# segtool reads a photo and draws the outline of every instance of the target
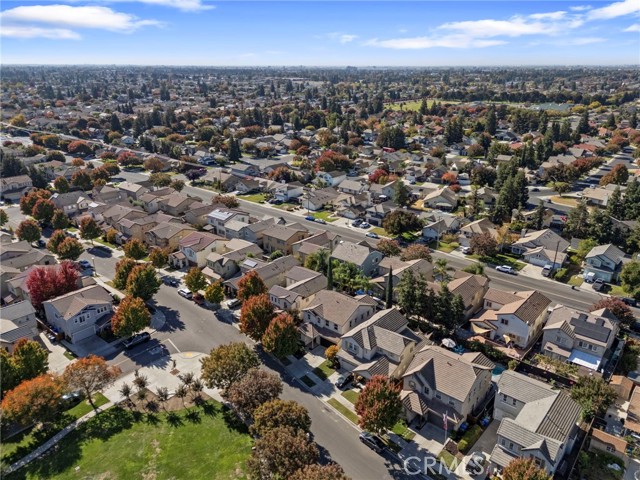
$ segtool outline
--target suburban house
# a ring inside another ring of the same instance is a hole
[[[159,224],[166,222],[182,224],[181,220],[161,212],[157,212],[153,214],[143,216],[131,215],[121,219],[115,226],[118,231],[116,242],[123,244],[132,239],[136,239],[143,242],[146,240],[144,235]]]
[[[628,466],[629,461],[629,457],[627,454],[627,447],[628,443],[625,439],[606,432],[593,427],[589,441],[589,452],[597,453],[602,452],[606,452],[619,458],[624,462],[625,468]]]
[[[225,226],[226,233],[227,238],[239,238],[258,245],[262,245],[263,233],[266,230],[277,224],[284,225],[286,222],[282,219],[276,219],[272,217],[269,217],[253,223],[245,224],[235,220],[228,222]]]
[[[607,207],[609,199],[613,193],[613,190],[606,187],[597,187],[595,188],[585,188],[582,192],[582,199],[586,200],[587,204],[590,204],[605,208]],[[624,194],[623,192],[622,198],[624,198]]]
[[[85,192],[73,191],[74,192],[60,193],[54,193],[50,199],[55,206],[57,208],[63,211],[68,216],[74,216],[87,210],[92,200]]]
[[[186,224],[171,222],[162,222],[157,225],[145,233],[145,240],[149,247],[168,248],[171,252],[178,248],[180,240],[196,230],[192,227]]]
[[[325,188],[312,190],[302,197],[302,206],[308,210],[315,211],[321,210],[327,205],[331,204],[339,195],[339,194],[334,188],[329,187]]]
[[[620,272],[625,263],[631,260],[622,250],[611,244],[607,244],[593,247],[586,256],[584,262],[584,278],[594,277],[593,279],[599,278],[609,283],[618,281]]]
[[[285,274],[293,268],[299,265],[297,260],[292,255],[287,255],[276,259],[268,263],[250,258],[246,258],[242,262],[238,262],[242,275],[234,277],[224,282],[225,287],[230,296],[236,296],[238,289],[238,283],[244,275],[249,271],[255,271],[262,280],[268,289],[276,285],[281,285],[285,284]]]
[[[249,214],[246,212],[219,207],[207,214],[207,223],[212,226],[215,234],[226,237],[226,232],[225,225],[229,222],[233,220],[249,224]]]
[[[294,310],[299,310],[303,307],[303,303],[313,295],[327,287],[327,278],[322,274],[306,268],[298,266],[295,266],[284,273],[284,285],[277,284],[271,287],[269,291],[269,296],[272,304],[278,309],[287,311]]]
[[[542,329],[548,316],[548,308],[551,302],[547,297],[536,291],[508,292],[489,288],[484,297],[484,311],[479,318],[471,320],[471,327],[474,333],[485,336],[497,342],[524,348],[528,347]]]
[[[55,257],[48,251],[41,249],[35,249],[28,241],[25,240],[8,244],[5,242],[0,250],[0,262],[3,269],[14,269],[17,273],[25,270],[34,265],[52,265],[57,263]]]
[[[211,281],[231,279],[240,270],[239,263],[250,257],[262,256],[262,251],[258,245],[239,239],[232,239],[227,241],[216,242],[216,251],[208,254],[206,258],[206,266],[202,271]]]
[[[436,240],[442,237],[442,235],[449,233],[454,233],[458,231],[462,225],[460,217],[451,214],[443,213],[429,213],[431,214],[419,216],[425,220],[425,225],[422,230],[422,236],[428,240]]]
[[[207,264],[207,256],[216,250],[216,243],[224,239],[211,233],[194,231],[190,233],[179,241],[179,250],[169,255],[169,264],[178,269],[195,266],[202,268]]]
[[[395,307],[377,312],[369,319],[351,329],[341,337],[339,356],[341,369],[342,368],[368,379],[375,375],[382,375],[391,377],[403,359],[410,358],[416,345],[421,339],[414,334],[408,327],[408,320]]]
[[[63,332],[67,340],[74,343],[92,336],[108,321],[113,311],[111,294],[100,285],[92,285],[43,302],[44,311],[48,322]]]
[[[215,205],[198,202],[195,202],[190,205],[188,210],[183,214],[183,218],[185,222],[195,227],[205,227],[208,223],[208,215],[211,211],[223,205],[219,204],[215,204]]]
[[[262,249],[268,254],[272,253],[276,251],[280,251],[285,255],[291,255],[293,252],[293,244],[305,238],[309,235],[307,229],[297,223],[286,225],[274,225],[262,231]]]
[[[397,206],[392,202],[387,202],[383,203],[377,204],[367,208],[365,212],[365,220],[370,224],[376,226],[382,226],[382,223],[386,215],[397,209]]]
[[[115,187],[108,185],[101,185],[103,186],[94,187],[91,194],[92,199],[97,202],[101,202],[107,204],[114,203],[126,200],[126,195],[119,190]]]
[[[419,259],[407,261],[400,260],[400,257],[394,256],[392,257],[385,257],[380,261],[378,271],[379,276],[372,279],[371,284],[373,291],[378,298],[385,298],[385,294],[387,286],[389,271],[392,275],[392,281],[393,287],[397,286],[405,272],[411,271],[415,278],[422,274],[427,279],[433,278],[433,265],[428,261],[424,259]],[[393,298],[397,300],[397,290],[394,288],[393,293]]]
[[[349,262],[354,264],[362,271],[364,275],[370,277],[377,274],[380,261],[382,260],[383,256],[379,251],[371,249],[366,246],[347,241],[341,241],[335,248],[331,254],[331,258],[343,262]]]
[[[396,180],[391,181],[384,184],[373,183],[369,185],[369,190],[373,198],[378,199],[382,199],[387,200],[393,197]]]
[[[578,423],[581,417],[581,408],[565,391],[554,389],[549,385],[507,369],[501,376],[498,382],[498,392],[494,406],[494,418],[501,421],[497,431],[497,440],[489,461],[499,472],[516,458],[531,458],[536,465],[552,476],[558,471],[563,471],[561,465],[565,455],[571,452],[579,431]]]
[[[344,171],[335,171],[327,172],[321,171],[316,173],[316,179],[321,181],[325,185],[329,187],[335,187],[339,186],[342,182],[346,180],[347,176]]]
[[[124,219],[128,219],[139,218],[149,216],[146,212],[140,208],[121,204],[117,204],[107,207],[98,209],[92,206],[90,207],[89,212],[91,215],[98,223],[105,224],[110,227],[117,229],[120,221]]]
[[[306,307],[301,310],[303,322],[300,327],[301,337],[307,347],[312,348],[319,345],[326,346],[337,344],[342,336],[357,325],[370,318],[376,312],[376,301],[366,295],[351,297],[338,292],[327,290],[320,290],[311,300]]]
[[[278,184],[273,190],[273,195],[275,199],[284,202],[289,202],[294,199],[300,198],[304,193],[304,186],[299,182],[288,183]]]
[[[440,347],[432,345],[425,345],[415,351],[413,358],[402,375],[402,386],[401,397],[408,422],[416,421],[419,425],[428,422],[441,426],[446,415],[449,429],[454,430],[471,414],[475,412],[489,400],[493,391],[491,381],[494,364],[481,353],[471,352],[460,355]]]
[[[180,216],[190,209],[193,204],[197,202],[199,203],[198,199],[189,196],[178,192],[174,192],[161,197],[159,197],[156,202],[158,209],[172,216]],[[153,201],[150,205],[154,205]]]
[[[144,210],[150,213],[154,213],[160,209],[159,201],[170,195],[179,193],[170,187],[165,187],[155,190],[150,190],[140,195],[139,200],[142,202]]]
[[[551,312],[543,330],[542,347],[541,351],[546,355],[555,359],[576,364],[591,370],[599,371],[605,362],[612,345],[619,331],[619,321],[609,310],[603,309],[588,313],[571,309],[565,306],[557,306]]]
[[[423,205],[431,208],[452,211],[457,207],[458,202],[458,198],[455,192],[449,188],[445,187],[446,188],[439,189],[427,194],[423,200]]]
[[[325,249],[330,252],[341,242],[341,235],[327,231],[322,231],[295,243],[292,246],[293,255],[302,263],[306,260],[307,256],[321,249]]]
[[[485,295],[489,289],[489,279],[483,275],[472,274],[460,270],[456,271],[452,280],[447,283],[447,287],[452,295],[461,295],[464,306],[464,318],[469,319],[474,315],[483,307]],[[437,293],[441,292],[442,284],[439,282],[429,282],[429,286]]]
[[[23,301],[3,306],[0,312],[0,348],[4,349],[10,353],[13,352],[16,343],[21,339],[32,340],[36,339],[38,335],[36,311],[29,301]]]
[[[518,255],[523,255],[524,260],[531,264],[539,266],[552,265],[552,268],[559,268],[563,265],[567,258],[566,251],[570,243],[550,229],[529,232],[523,231],[520,239],[516,240],[511,246],[511,252]]]
[[[133,200],[139,200],[141,196],[149,191],[149,188],[142,185],[136,183],[126,182],[119,183],[117,189],[129,198]]]
[[[461,235],[461,240],[469,240],[474,236],[488,232],[495,237],[497,228],[497,227],[489,218],[485,217],[478,220],[471,222],[464,226],[460,229]],[[461,242],[468,245],[469,241]]]
[[[19,175],[17,176],[0,178],[0,198],[5,201],[12,202],[16,202],[20,200],[20,198],[32,188],[32,181],[29,175]]]
[[[349,194],[356,195],[360,194],[368,190],[368,184],[362,180],[350,179],[345,179],[338,187],[338,191]]]

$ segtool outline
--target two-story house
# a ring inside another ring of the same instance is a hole
[[[321,171],[316,173],[316,180],[322,182],[323,185],[330,187],[336,187],[348,178],[345,171],[337,171],[325,172]]]
[[[395,307],[377,312],[369,319],[351,329],[341,337],[339,356],[341,368],[368,379],[379,374],[391,377],[400,363],[411,356],[416,345],[422,340],[408,328],[408,320]]]
[[[137,183],[126,182],[122,182],[118,184],[118,190],[122,193],[127,197],[133,200],[139,200],[141,196],[149,191],[149,188]]]
[[[338,292],[327,290],[321,290],[312,298],[306,307],[302,309],[303,324],[299,327],[301,334],[301,338],[307,347],[312,348],[319,345],[327,346],[337,344],[342,336],[357,325],[369,319],[376,311],[376,301],[367,295],[351,297]]]
[[[479,318],[471,320],[472,331],[486,336],[495,341],[524,348],[528,347],[542,329],[547,319],[549,306],[551,302],[547,297],[537,291],[507,292],[489,288],[484,297],[484,306],[485,310]]]
[[[57,208],[63,211],[69,217],[75,216],[87,210],[92,200],[85,192],[72,191],[74,192],[60,193],[54,193],[50,199],[55,206]]]
[[[112,228],[118,229],[119,222],[123,219],[129,219],[145,217],[148,215],[143,209],[129,205],[119,204],[115,204],[107,207],[101,206],[98,207],[90,205],[88,212],[98,223],[103,223]]]
[[[321,249],[325,249],[329,252],[333,250],[341,241],[341,235],[328,231],[321,231],[293,244],[292,247],[292,254],[302,263],[304,263],[308,255],[312,254]]]
[[[161,222],[153,228],[145,233],[145,241],[149,247],[155,247],[169,249],[169,251],[173,251],[178,248],[180,240],[196,230],[192,227],[186,224],[171,222]]]
[[[225,280],[230,279],[240,271],[239,264],[247,259],[253,260],[257,257],[262,256],[262,251],[260,247],[254,243],[239,239],[231,239],[226,241],[216,242],[216,251],[208,254],[206,258],[206,266],[202,271],[210,281]],[[257,264],[252,267],[256,268]]]
[[[449,211],[456,209],[458,202],[458,198],[455,192],[449,188],[445,187],[446,188],[439,189],[427,194],[423,200],[423,205],[431,208]]]
[[[395,256],[393,257],[385,257],[380,261],[378,271],[379,276],[372,279],[371,284],[372,289],[375,295],[380,298],[384,298],[388,283],[388,276],[390,271],[392,276],[392,283],[393,287],[397,286],[405,272],[411,271],[415,278],[422,274],[428,280],[433,279],[433,267],[432,263],[424,259],[420,259],[405,261]],[[395,287],[392,293],[394,299],[397,299],[397,291]]]
[[[331,204],[340,195],[334,188],[328,187],[320,189],[312,190],[301,197],[303,207],[308,210],[317,211],[323,209],[327,205]]]
[[[553,269],[562,267],[567,257],[565,253],[570,243],[550,229],[545,229],[537,231],[523,231],[520,238],[511,245],[511,252],[518,255],[523,255],[523,259],[530,264],[543,267],[547,265],[551,265]]]
[[[95,284],[43,302],[43,307],[48,322],[63,332],[67,340],[74,343],[95,335],[101,323],[111,315],[113,311],[111,294],[101,286]]]
[[[304,193],[304,185],[299,182],[292,182],[290,183],[285,183],[276,185],[272,190],[274,198],[280,201],[285,202],[289,202],[295,199],[302,197]]]
[[[38,335],[36,311],[29,301],[23,301],[3,306],[0,312],[0,348],[4,349],[11,353],[18,341],[23,339],[30,340],[36,339]]]
[[[490,458],[491,465],[499,472],[516,458],[531,458],[536,465],[552,476],[559,470],[564,458],[572,450],[579,431],[578,425],[581,415],[581,408],[565,391],[552,389],[549,385],[507,369],[500,377],[494,408],[494,418],[501,421],[497,431],[497,441]]]
[[[268,254],[276,251],[280,251],[287,256],[293,254],[293,244],[309,236],[308,230],[301,225],[295,223],[287,225],[274,225],[262,231],[262,248]]]
[[[327,278],[321,273],[299,266],[295,266],[284,273],[284,284],[277,284],[271,287],[269,291],[269,296],[272,304],[278,309],[288,311],[295,310],[299,311],[304,305],[306,299],[327,287]]]
[[[169,258],[169,263],[179,269],[194,266],[201,268],[207,266],[207,257],[211,252],[215,252],[216,248],[216,243],[222,241],[222,237],[211,233],[194,231],[187,235],[179,241],[179,250],[171,254]]]
[[[16,202],[33,187],[32,181],[29,175],[21,175],[17,176],[0,178],[0,198],[5,201],[12,202]]]
[[[342,181],[338,187],[339,192],[354,195],[358,195],[368,191],[368,183],[361,179],[347,179]]]
[[[464,307],[464,318],[468,319],[478,312],[484,306],[484,298],[489,289],[489,279],[483,275],[472,274],[462,271],[456,271],[452,280],[447,283],[447,287],[452,295],[460,295],[463,301]],[[429,282],[429,286],[438,294],[441,290],[443,285],[439,282]]]
[[[147,241],[146,240],[145,234],[161,223],[170,223],[183,224],[180,219],[166,214],[159,211],[153,214],[141,216],[135,215],[128,215],[120,220],[115,226],[119,233],[116,238],[117,242],[123,244],[132,239],[136,239],[143,242]]]
[[[349,262],[354,264],[361,270],[364,275],[371,277],[377,275],[379,264],[384,257],[379,251],[371,249],[366,246],[347,241],[341,241],[335,248],[331,254],[331,258],[343,262]]]
[[[496,235],[497,227],[489,218],[485,217],[469,223],[460,228],[460,243],[468,247],[470,239],[477,235],[489,232],[495,239]]]
[[[214,233],[223,237],[226,237],[226,224],[232,220],[244,223],[249,225],[249,214],[246,212],[238,210],[220,207],[210,212],[207,216],[207,222],[213,229]]]
[[[601,368],[619,331],[619,321],[608,309],[597,310],[589,313],[574,310],[564,306],[558,306],[551,311],[546,325],[543,329],[542,353],[555,359],[576,364],[591,370],[597,371]]]
[[[383,221],[387,214],[391,213],[399,207],[392,202],[386,202],[384,203],[376,204],[369,207],[365,210],[365,218],[366,222],[372,225],[377,226],[381,226]]]
[[[586,256],[584,262],[584,278],[589,278],[592,280],[599,278],[606,282],[614,282],[618,281],[620,272],[625,263],[631,260],[623,251],[611,244],[607,244],[593,247]]]
[[[440,347],[432,345],[425,345],[416,350],[413,358],[402,375],[402,386],[401,397],[408,422],[416,420],[419,424],[427,421],[441,426],[446,414],[449,428],[455,430],[490,397],[492,390],[492,370],[495,365],[481,353],[471,352],[460,355]]]
[[[197,199],[181,193],[177,192],[158,198],[157,205],[160,210],[172,216],[181,216],[190,209],[192,204],[199,203]]]

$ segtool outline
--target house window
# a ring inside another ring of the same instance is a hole
[[[449,400],[448,403],[449,405],[454,406],[455,406],[455,402],[451,400]]]
[[[516,399],[514,398],[512,398],[512,405],[515,406],[516,404]]]
[[[560,336],[557,336],[556,340],[558,344],[562,344],[564,343],[564,339]]]
[[[325,320],[325,326],[328,327],[330,326],[330,322],[327,320]]]
[[[511,442],[509,442],[509,450],[513,450],[514,448],[514,444]]]
[[[503,396],[502,401],[506,403],[508,399],[508,397],[505,393],[504,395],[503,393],[502,398]]]
[[[493,307],[492,306],[492,302],[488,301],[486,301],[486,306],[489,308]]]
[[[501,440],[501,445],[504,446],[506,445],[505,439],[503,437]]]
[[[509,324],[509,320],[505,318],[501,318],[500,321],[500,323],[504,325],[508,325]]]
[[[607,451],[611,453],[614,453],[615,452],[615,448],[611,447],[613,446],[607,445],[606,448]]]
[[[424,393],[428,395],[430,391],[428,387],[426,385],[424,388]]]
[[[337,324],[333,324],[334,331],[335,330],[337,331],[338,330],[338,326]]]

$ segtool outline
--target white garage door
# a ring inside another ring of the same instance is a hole
[[[75,343],[79,341],[90,337],[94,335],[95,335],[95,327],[96,326],[92,325],[84,329],[73,333],[72,336],[72,340],[71,338],[72,343]]]

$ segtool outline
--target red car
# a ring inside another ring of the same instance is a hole
[[[196,295],[193,296],[193,300],[196,304],[201,305],[203,305],[205,301],[204,297],[196,294]]]

